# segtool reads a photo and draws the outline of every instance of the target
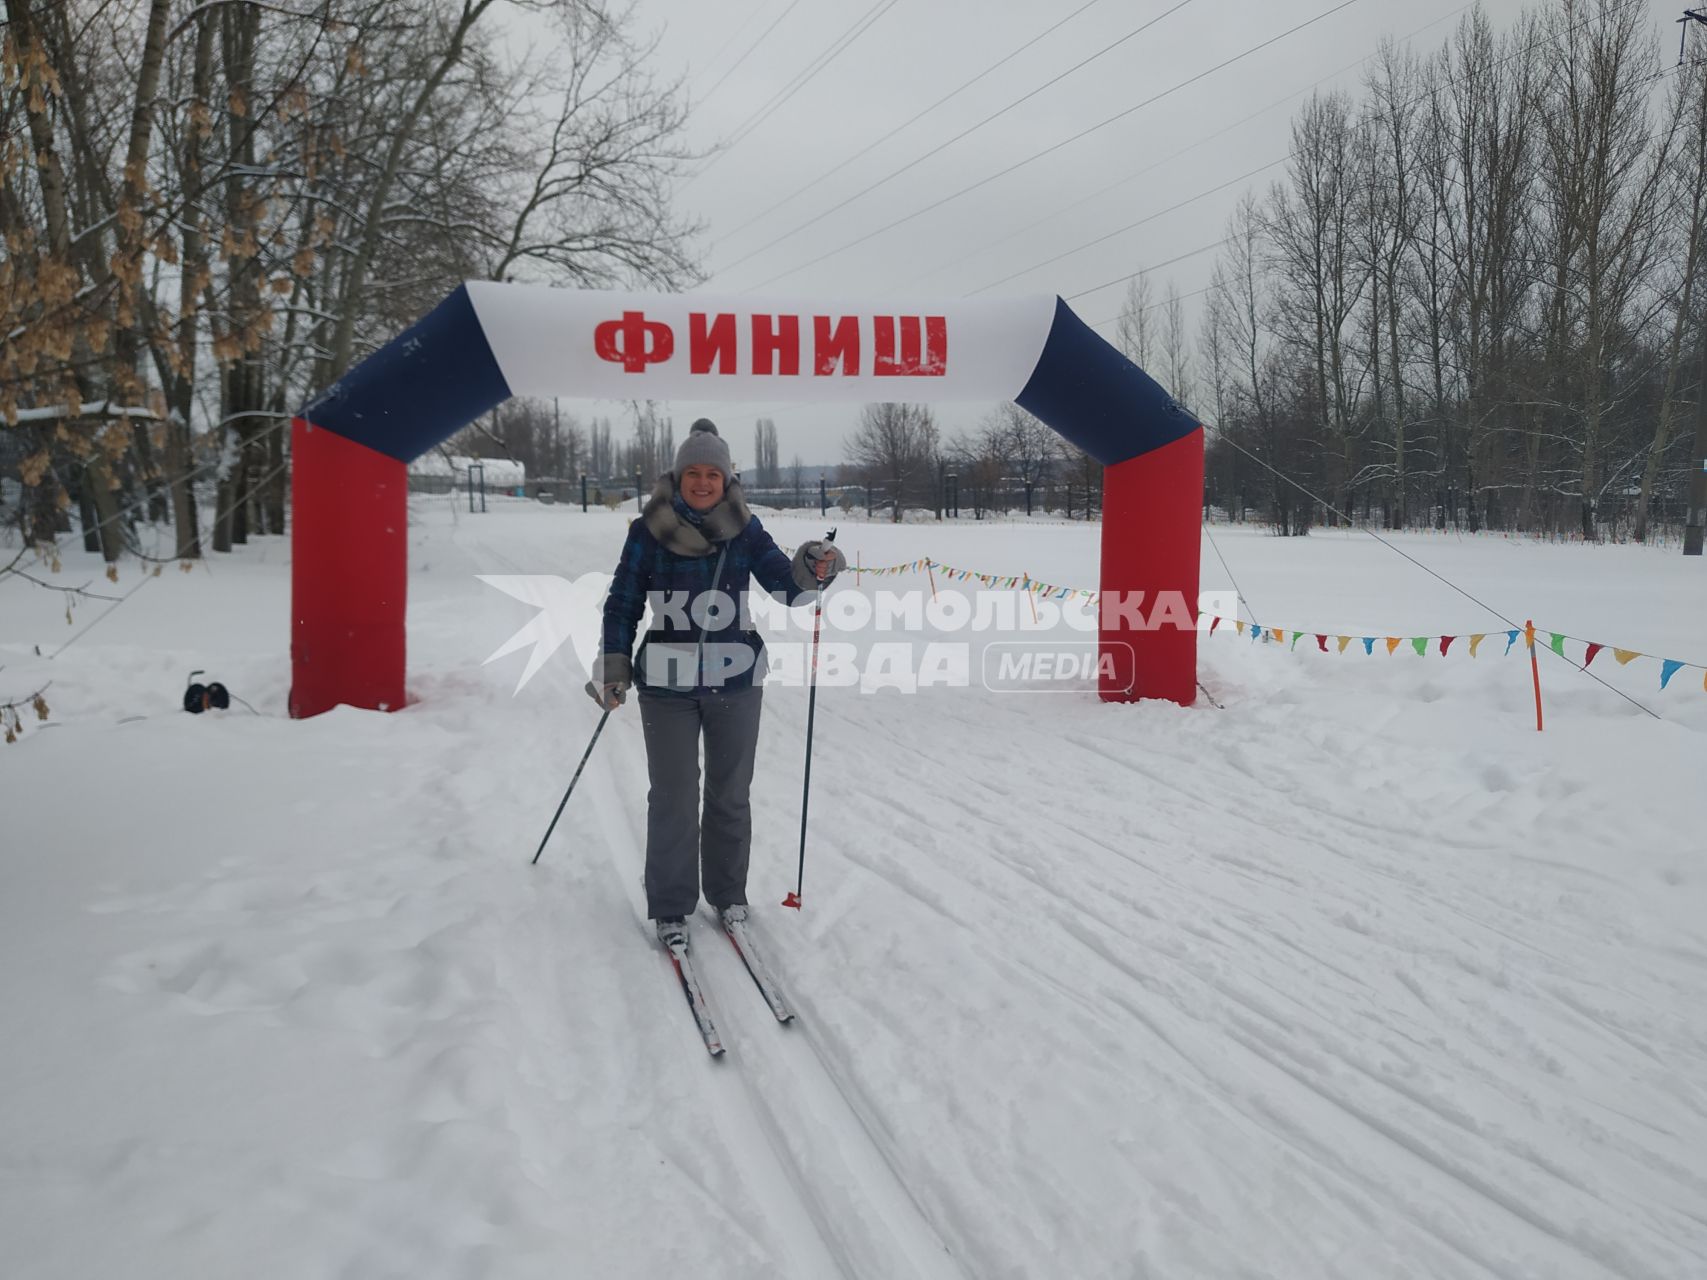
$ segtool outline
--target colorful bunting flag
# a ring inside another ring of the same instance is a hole
[[[1050,599],[1086,598],[1095,608],[1101,593],[1090,589],[1062,587],[1032,579],[1029,574],[999,575],[954,568],[924,556],[907,563],[878,567],[856,567],[855,573],[886,576],[923,570],[932,575],[933,599],[935,594],[934,571],[941,570],[951,581],[968,582],[975,580],[993,589],[1018,589]],[[1304,635],[1313,634],[1319,652],[1327,653],[1329,633],[1316,633],[1278,628],[1266,628],[1250,622],[1251,640],[1285,644],[1293,652]],[[1611,646],[1616,662],[1622,667],[1647,654],[1585,640],[1584,670],[1588,669],[1603,650]],[[1437,642],[1439,655],[1446,658],[1458,635],[1408,637],[1409,644],[1418,656],[1426,656],[1431,641]],[[1336,652],[1344,655],[1354,638],[1361,641],[1366,655],[1372,655],[1377,637],[1336,635]],[[1664,690],[1679,670],[1698,665],[1671,659],[1662,659],[1660,686]],[[1532,628],[1507,630],[1505,652],[1509,655],[1521,634],[1527,647],[1534,648],[1536,631]],[[1548,631],[1548,646],[1563,658],[1565,641],[1572,638],[1561,632]],[[1479,647],[1489,633],[1472,633],[1467,639],[1471,658],[1479,657]],[[1392,655],[1407,638],[1389,636],[1384,638],[1388,655]],[[1211,613],[1208,633],[1212,635],[1226,619]],[[1243,637],[1247,624],[1244,620],[1232,619],[1237,634]],[[1707,673],[1703,673],[1703,689],[1707,692]]]

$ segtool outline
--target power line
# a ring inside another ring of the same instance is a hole
[[[899,0],[877,0],[855,23],[834,40],[775,94],[733,129],[730,140],[686,181],[691,182],[699,178],[756,129],[778,109],[896,4]]]
[[[725,234],[732,237],[860,159],[1036,44],[1050,34],[1102,0],[1088,1],[994,63],[988,66],[950,92],[916,113],[881,137],[795,190],[755,214]]]
[[[730,143],[731,148],[753,132],[778,109],[895,6],[898,0],[883,0],[880,7],[876,4],[823,53],[811,63],[806,71],[797,75],[796,79],[755,114],[757,118],[749,117],[752,122],[738,127]]]
[[[1190,251],[1176,258],[1146,267],[1122,277],[1068,296],[1069,300],[1085,296],[1111,284],[1121,283],[1158,267],[1170,265],[1184,258],[1194,256],[1202,252],[1206,251],[1206,247]],[[1670,69],[1656,73],[1637,83],[1633,88],[1640,89],[1652,84],[1670,74]],[[1189,292],[1176,295],[1180,299],[1193,298],[1213,291],[1216,286],[1213,282],[1203,287]],[[1123,318],[1125,311],[1120,314],[1090,323],[1090,327],[1098,328],[1114,323]],[[1167,304],[1167,299],[1139,308],[1139,312],[1147,312]],[[1227,237],[1217,243],[1216,247],[1229,242],[1235,237]],[[1193,197],[1180,204],[1172,207],[1176,209],[1198,197]],[[1652,131],[1644,137],[1644,141],[1654,136],[1656,131]],[[1291,159],[1290,155],[1282,159]],[[1458,185],[1455,181],[1450,185]],[[1167,213],[1173,209],[1162,211]],[[1633,3],[1640,0],[1632,0]]]
[[[809,219],[724,267],[716,274],[722,274],[775,247],[833,213],[839,211],[944,150],[1147,30],[1196,0],[1178,0],[1170,8],[1014,100],[933,148]]]
[[[929,279],[966,262],[1069,211],[1078,208],[1224,136],[1294,99],[1367,63],[1377,55],[1377,50],[1334,71],[1209,134],[1067,205],[1056,208],[1036,219],[932,270],[919,280]],[[1399,44],[1407,44],[1425,31],[1462,13],[1476,2],[1470,0],[1403,37]]]
[[[759,36],[735,61],[713,85],[700,100],[700,105],[710,98],[746,59],[772,32],[781,21],[798,5],[799,0],[792,0],[787,6],[764,30]]]
[[[740,37],[758,14],[767,4],[769,0],[757,0],[742,21],[730,29],[724,40],[705,62],[704,66],[708,68],[713,67],[734,41]],[[725,74],[705,96],[708,97],[726,78]]]
[[[1070,295],[1066,295],[1066,301],[1072,301],[1116,284],[1121,283],[1154,270],[1173,265],[1193,257],[1221,248],[1232,240],[1232,236],[1225,236],[1214,241],[1184,252],[1173,257],[1147,266],[1139,270]],[[1148,310],[1153,308],[1147,307],[1142,310]],[[1178,295],[1182,297],[1194,295]]]
[[[1181,208],[1295,158],[1297,151],[1290,151],[1284,155],[1234,178],[1199,192],[1155,213],[1148,215],[1071,249],[981,287],[973,295],[1007,282],[1038,268],[1054,263]],[[1454,78],[1437,87],[1426,89],[1394,107],[1392,111],[1364,116],[1364,123],[1391,118],[1394,113],[1406,110],[1459,84],[1462,78]],[[1532,52],[1537,48],[1596,20],[1592,17],[1556,35],[1548,35],[1497,61],[1493,67],[1500,67]],[[1146,267],[1067,296],[1071,300],[1126,281],[1155,267]],[[1641,89],[1672,73],[1664,69],[1648,77],[1635,87]],[[1641,0],[1625,0],[1620,7],[1627,8]],[[1180,257],[1188,257],[1204,251],[1200,248]],[[1179,258],[1155,265],[1168,265]]]
[[[1360,0],[1341,0],[1328,9],[1146,99],[1000,170],[864,235],[765,280],[752,288],[762,288],[844,252],[934,210],[1016,171],[1054,152],[1179,91],[1349,7]]]
[[[1154,212],[1096,238],[1054,256],[1021,269],[972,291],[968,296],[974,296],[1036,270],[1062,260],[1178,210],[1229,187],[1247,180],[1290,159],[1290,154],[1254,168],[1165,208]],[[1130,278],[1129,274],[1071,295],[1076,298]],[[1228,237],[1224,237],[1213,244],[1181,256],[1188,257],[1226,243]]]

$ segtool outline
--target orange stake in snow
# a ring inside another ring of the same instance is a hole
[[[1535,628],[1532,620],[1527,620],[1525,628],[1525,640],[1529,650],[1531,660],[1535,699],[1537,731],[1543,731],[1543,714],[1536,645]]]

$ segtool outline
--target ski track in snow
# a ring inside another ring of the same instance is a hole
[[[20,847],[72,850],[19,868],[0,902],[0,1009],[22,1022],[0,1071],[11,1109],[0,1150],[0,1236],[33,1276],[250,1274],[437,1277],[694,1274],[791,1277],[1399,1277],[1666,1280],[1707,1273],[1707,964],[1699,851],[1680,853],[1697,721],[1656,726],[1594,689],[1549,674],[1557,717],[1544,741],[1520,734],[1527,691],[1512,666],[1318,669],[1294,657],[1203,646],[1206,679],[1228,711],[934,689],[910,697],[821,689],[803,914],[774,906],[793,877],[806,694],[767,690],[754,801],[753,900],[761,941],[799,1018],[778,1026],[714,922],[694,920],[694,951],[728,1055],[710,1061],[643,916],[645,755],[634,702],[613,715],[539,868],[526,863],[597,718],[567,649],[513,699],[521,655],[477,665],[529,612],[475,582],[473,574],[608,571],[626,520],[499,503],[482,519],[416,505],[410,656],[420,703],[388,718],[341,710],[312,721],[171,715],[170,689],[139,725],[99,724],[122,670],[158,677],[208,660],[111,629],[56,675],[71,718],[3,763],[26,787],[55,787],[108,738],[122,741],[126,802],[18,815]],[[1084,580],[1045,561],[1090,533],[1018,530],[966,562]],[[278,652],[229,649],[219,670],[266,708],[283,705]],[[869,561],[891,562],[940,533],[853,526]],[[194,825],[153,798],[182,796],[184,773],[218,780]],[[818,526],[767,520],[790,543]]]
[[[889,1165],[881,1147],[827,1069],[828,1065],[801,1026],[779,1027],[715,923],[695,920],[693,953],[715,1023],[740,1034],[712,1070],[706,1111],[744,1176],[751,1177],[754,1202],[767,1206],[767,1221],[784,1229],[785,1275],[948,1279],[961,1276]],[[643,883],[645,810],[604,791],[585,798],[597,811],[597,828],[615,880],[626,889],[631,914],[650,943]],[[636,734],[613,734],[600,763],[606,777],[646,777],[644,744]],[[478,558],[515,574],[525,571],[510,555],[483,542],[470,548]],[[567,698],[579,694],[571,668],[560,664],[541,674]],[[704,1053],[690,1020],[683,1018],[685,1054]],[[653,945],[655,959],[668,971],[662,952]]]

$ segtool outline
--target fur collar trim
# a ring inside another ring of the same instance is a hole
[[[646,528],[668,550],[675,554],[692,557],[713,555],[719,544],[729,542],[746,528],[752,517],[738,481],[733,479],[727,484],[723,498],[707,513],[698,527],[681,517],[672,504],[677,492],[675,472],[665,472],[659,479],[642,513]]]

